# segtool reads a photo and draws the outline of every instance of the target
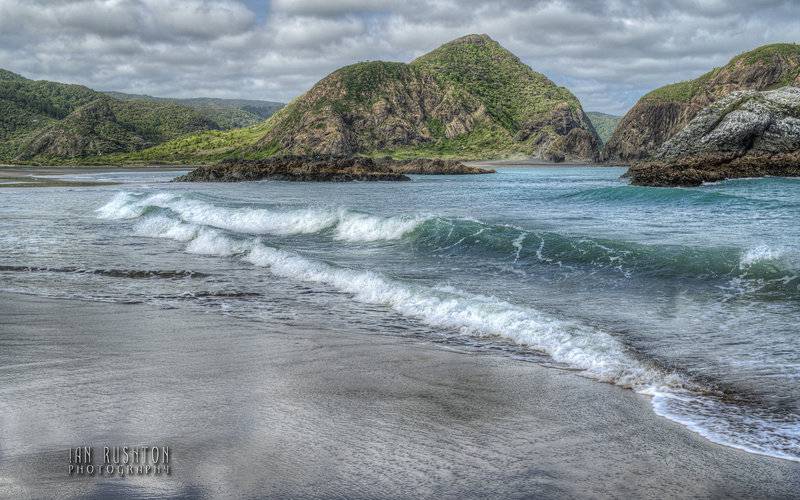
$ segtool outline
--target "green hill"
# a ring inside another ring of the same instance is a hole
[[[723,67],[713,69],[695,79],[663,86],[643,96],[623,118],[605,148],[604,156],[611,160],[629,161],[647,158],[653,155],[663,143],[679,132],[704,108],[734,91],[743,90],[768,90],[790,85],[800,85],[800,44],[781,43],[763,46],[734,57]]]
[[[174,162],[207,163],[226,158],[262,158],[281,154],[388,155],[400,158],[420,157],[475,158],[520,156],[559,160],[568,159],[591,160],[598,154],[598,138],[579,102],[571,93],[525,65],[516,57],[486,35],[469,35],[448,43],[408,64],[376,61],[359,63],[341,68],[326,77],[263,123],[227,132],[205,132],[182,138],[133,154],[113,156],[109,161],[126,162]]]
[[[161,103],[170,103],[192,108],[224,129],[241,128],[256,124],[268,118],[282,107],[285,103],[259,100],[208,98],[168,98],[108,91],[104,93],[118,100],[131,101],[147,101]]]
[[[33,81],[6,70],[0,70],[0,161],[13,162],[55,163],[95,157],[111,153],[136,151],[199,131],[229,128],[223,120],[215,121],[213,116],[189,107],[166,101],[120,100],[82,86],[45,81]]]
[[[620,121],[622,117],[620,116],[597,112],[585,112],[594,127],[602,144],[604,144],[609,140]]]

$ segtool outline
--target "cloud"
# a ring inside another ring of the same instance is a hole
[[[289,100],[338,67],[355,61],[381,59],[407,61],[447,41],[468,33],[488,33],[538,71],[575,92],[588,110],[623,113],[644,93],[660,85],[693,77],[727,62],[733,55],[766,43],[800,40],[800,4],[790,1],[656,0],[500,0],[493,2],[471,0],[63,0],[0,0],[0,66],[30,77],[80,83],[96,88],[158,95],[240,97]]]

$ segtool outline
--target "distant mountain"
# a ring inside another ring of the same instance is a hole
[[[46,162],[65,159],[139,150],[189,133],[222,128],[219,124],[190,108],[176,104],[138,101],[120,101],[83,86],[44,81],[33,81],[6,70],[0,70],[0,160]]]
[[[598,112],[585,112],[591,122],[602,144],[605,144],[610,138],[622,118],[621,116],[614,115]]]
[[[702,110],[712,103],[735,91],[746,90],[771,90],[791,84],[800,85],[800,45],[783,43],[763,46],[735,57],[723,67],[714,69],[696,79],[664,86],[647,94],[625,115],[604,149],[604,156],[609,159],[627,161],[650,158],[663,143],[679,132]]]
[[[180,161],[205,163],[227,158],[262,158],[278,155],[390,155],[398,158],[429,157],[449,158],[532,157],[553,160],[593,160],[598,154],[598,138],[575,95],[525,65],[515,56],[486,35],[469,35],[448,43],[408,64],[389,62],[364,62],[341,68],[326,77],[263,123],[230,132],[208,132],[177,140],[131,155],[117,157],[118,161]]]
[[[168,98],[137,94],[130,94],[118,92],[108,91],[104,93],[118,100],[146,101],[177,104],[191,108],[199,112],[216,123],[223,129],[240,128],[256,124],[268,118],[285,105],[284,103],[260,100],[208,98]]]

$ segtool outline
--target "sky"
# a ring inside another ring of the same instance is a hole
[[[533,68],[577,94],[585,110],[623,114],[646,92],[664,84],[696,77],[715,66],[724,65],[732,56],[769,42],[800,42],[800,1],[746,0],[500,0],[492,2],[465,0],[0,0],[0,67],[30,78],[79,83],[97,89],[177,97],[205,96],[289,101],[338,67],[364,60],[408,61],[452,39],[471,33],[487,33]]]

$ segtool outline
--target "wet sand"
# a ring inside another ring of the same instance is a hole
[[[104,185],[115,185],[115,182],[58,179],[53,177],[68,175],[81,174],[141,171],[149,171],[162,172],[173,171],[177,172],[186,170],[194,167],[163,166],[141,167],[118,167],[102,166],[72,167],[56,166],[52,167],[0,165],[0,188],[62,187],[82,187]]]
[[[272,331],[255,322],[138,304],[129,305],[51,299],[0,293],[0,422],[0,497],[109,496],[373,498],[598,497],[678,498],[753,497],[789,498],[800,492],[800,464],[751,454],[711,443],[674,423],[655,416],[646,398],[623,389],[585,379],[575,374],[497,355],[462,352],[416,339],[382,335],[362,335],[328,329]],[[67,448],[84,446],[169,445],[172,450],[172,476],[144,478],[69,478]]]

